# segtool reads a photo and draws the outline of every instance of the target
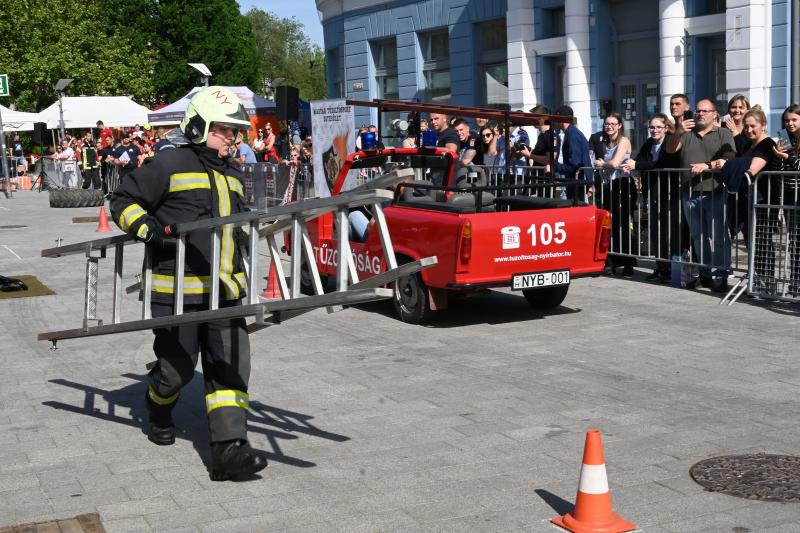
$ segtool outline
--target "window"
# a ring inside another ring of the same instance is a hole
[[[423,62],[422,70],[425,84],[425,100],[430,102],[449,103],[451,98],[451,86],[449,64],[449,34],[447,29],[444,29],[420,35],[420,45]]]
[[[395,39],[372,42],[372,51],[375,70],[375,97],[381,99],[399,100],[399,84],[397,64],[397,48]],[[393,144],[389,139],[390,133],[389,126],[392,119],[400,116],[395,112],[386,112],[381,114],[380,121],[381,125],[380,134],[386,146]]]
[[[336,48],[327,51],[327,61],[331,90],[331,98],[340,98],[345,96],[345,90],[342,78],[342,66],[340,63],[340,50]]]
[[[384,99],[399,99],[399,87],[397,71],[397,49],[395,39],[393,39],[373,43],[373,58],[375,67],[376,97]]]
[[[723,13],[726,13],[726,0],[694,0],[693,9],[690,9],[691,16],[700,16]]]
[[[479,64],[481,105],[486,107],[504,109],[509,109],[508,96],[508,70],[506,54],[507,46],[506,26],[505,18],[480,24],[477,28],[477,63]]]
[[[565,9],[564,6],[553,8],[543,10],[543,28],[544,38],[551,38],[565,35]]]
[[[712,48],[710,51],[710,59],[712,76],[711,83],[711,93],[715,101],[717,109],[722,111],[719,113],[721,117],[727,108],[726,68],[726,50],[723,48]]]

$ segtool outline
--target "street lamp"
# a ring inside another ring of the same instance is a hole
[[[203,76],[204,85],[209,87],[209,81],[212,74],[209,68],[205,64],[201,63],[189,63],[187,64],[200,72]]]
[[[54,88],[58,92],[59,112],[59,141],[63,140],[65,136],[65,126],[63,116],[63,110],[62,99],[64,95],[64,90],[75,80],[71,79],[59,79]]]

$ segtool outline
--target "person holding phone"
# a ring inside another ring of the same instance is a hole
[[[676,126],[676,133],[670,138],[666,148],[668,154],[680,153],[681,168],[689,169],[681,175],[682,201],[691,239],[699,261],[704,265],[700,269],[700,284],[717,292],[727,292],[727,280],[731,257],[730,239],[725,218],[725,211],[727,191],[709,171],[720,168],[726,160],[735,156],[734,140],[730,131],[716,126],[717,112],[714,102],[708,98],[698,101],[694,114],[689,110],[684,111]]]
[[[782,205],[791,207],[784,209],[786,218],[788,247],[789,279],[788,295],[795,297],[800,296],[800,177],[796,175],[784,178],[782,194]],[[788,139],[779,134],[779,140],[773,150],[774,154],[780,165],[781,170],[796,172],[800,172],[800,104],[790,104],[782,114],[782,124]]]

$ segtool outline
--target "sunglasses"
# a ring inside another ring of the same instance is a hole
[[[489,134],[482,134],[482,137],[485,138],[489,138],[493,137],[493,134],[491,133],[487,133]]]

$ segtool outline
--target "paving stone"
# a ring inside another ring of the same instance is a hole
[[[540,493],[573,502],[578,484],[586,428],[602,430],[612,497],[618,512],[647,531],[729,531],[739,526],[755,531],[800,531],[800,514],[794,506],[767,506],[704,491],[688,477],[689,467],[710,455],[743,451],[796,454],[800,420],[795,401],[800,383],[800,361],[796,356],[800,314],[745,300],[723,310],[709,293],[641,283],[641,268],[633,280],[598,278],[576,280],[563,307],[551,313],[532,314],[521,296],[498,290],[456,302],[427,328],[399,323],[386,303],[361,306],[330,315],[319,309],[252,336],[250,439],[271,454],[270,468],[240,484],[210,482],[205,463],[209,454],[200,371],[178,405],[179,437],[174,447],[153,447],[142,432],[144,365],[153,359],[150,331],[62,342],[55,353],[35,339],[35,332],[79,326],[84,259],[78,255],[55,260],[38,256],[59,234],[72,243],[97,237],[93,228],[69,222],[72,216],[95,216],[97,209],[51,210],[44,195],[20,191],[2,213],[28,220],[27,229],[0,233],[0,243],[22,256],[0,255],[0,272],[32,271],[56,291],[57,296],[0,301],[0,327],[9,334],[0,339],[4,386],[0,388],[0,525],[58,518],[64,513],[98,510],[108,531],[558,531],[547,521],[557,514]],[[126,295],[123,316],[134,318],[138,311],[135,295]],[[125,258],[141,263],[141,246],[130,246]],[[101,275],[102,288],[111,289],[111,276]]]

